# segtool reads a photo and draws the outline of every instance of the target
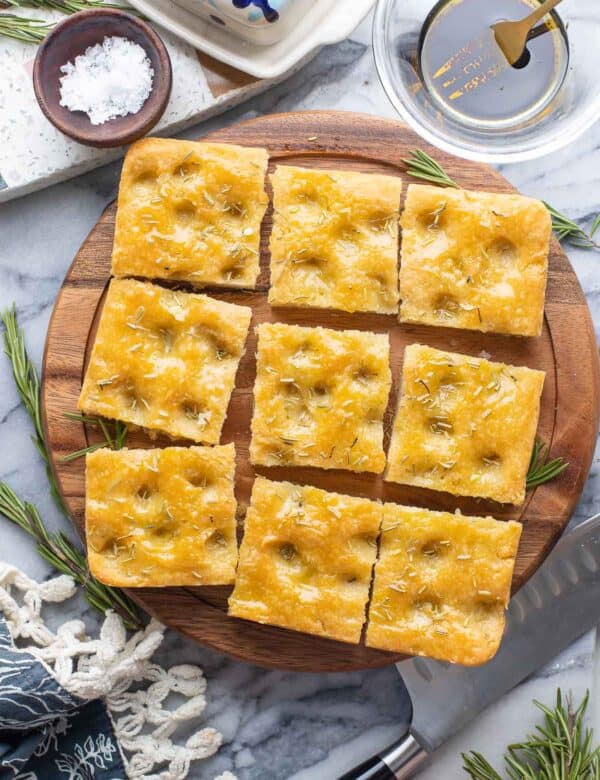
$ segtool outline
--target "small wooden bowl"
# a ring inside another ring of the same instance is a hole
[[[38,102],[47,119],[66,135],[85,145],[97,147],[114,147],[131,143],[149,132],[165,111],[170,95],[172,83],[172,72],[170,59],[164,43],[149,25],[137,18],[122,11],[102,8],[75,13],[56,26],[39,47],[33,69],[33,85]],[[145,50],[154,71],[152,90],[146,101],[138,113],[112,119],[100,125],[92,125],[86,113],[79,111],[73,112],[60,105],[60,88],[61,66],[68,62],[73,62],[76,56],[83,54],[87,48],[103,41],[106,36],[118,36],[126,38],[141,46]]]

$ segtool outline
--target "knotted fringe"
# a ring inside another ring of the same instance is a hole
[[[188,776],[191,762],[212,756],[222,744],[222,735],[213,728],[201,728],[180,744],[171,739],[179,727],[201,716],[206,706],[206,680],[200,667],[188,664],[173,666],[167,669],[151,662],[151,658],[162,642],[166,628],[155,620],[128,639],[122,620],[117,614],[108,611],[97,640],[86,637],[84,622],[80,620],[66,621],[55,634],[47,628],[41,615],[44,602],[57,603],[67,600],[75,593],[76,585],[70,577],[61,575],[40,584],[12,565],[0,563],[0,610],[6,618],[13,641],[41,661],[68,692],[84,700],[104,698],[127,767],[128,777],[150,780],[182,780]],[[172,694],[178,694],[186,700],[179,706],[166,709],[166,700]],[[233,774],[226,772],[214,780],[237,780]],[[27,647],[22,647],[22,640],[31,640]],[[136,682],[143,685],[131,690]]]

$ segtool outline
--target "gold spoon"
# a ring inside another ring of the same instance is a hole
[[[533,26],[555,7],[562,0],[546,0],[530,14],[521,20],[517,21],[500,21],[491,26],[497,43],[510,65],[514,65],[521,57],[525,49],[529,32]]]

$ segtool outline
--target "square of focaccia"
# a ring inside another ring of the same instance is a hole
[[[250,452],[252,463],[269,466],[313,466],[326,469],[342,469],[381,473],[385,465],[383,446],[383,417],[387,404],[391,381],[389,362],[389,340],[387,335],[353,331],[343,331],[278,324],[261,324],[258,329],[257,376],[254,391],[254,409]]]
[[[265,149],[168,139],[146,138],[132,145],[126,156],[120,182],[112,259],[112,275],[182,280],[198,286],[254,287],[259,271],[260,226],[268,201],[264,185],[268,157]]]
[[[424,655],[441,660],[468,665],[479,665],[493,657],[501,641],[505,622],[504,611],[509,599],[513,570],[522,527],[516,522],[501,522],[489,517],[470,517],[386,503],[369,615],[366,642],[368,646],[413,655]]]
[[[457,495],[482,497],[515,504],[523,503],[525,495],[525,482],[536,433],[545,372],[523,367],[516,367],[459,354],[440,351],[423,345],[411,345],[405,349],[401,393],[390,444],[386,480],[444,491]]]
[[[234,444],[224,446],[112,451],[108,449],[100,449],[86,456],[86,535],[90,570],[101,581],[112,586],[139,587],[228,584],[233,582],[237,560],[236,509],[233,487],[235,460]]]
[[[383,515],[382,505],[375,501],[331,493],[313,487],[273,481],[258,477],[254,483],[250,506],[247,513],[234,590],[229,599],[229,615],[352,643],[359,641],[365,618],[365,606],[368,598],[372,568],[376,558],[377,538]]]
[[[398,177],[342,171],[278,166],[271,178],[274,200],[274,223],[270,241],[271,259],[271,285],[268,298],[271,304],[338,309],[351,312],[362,311],[398,313],[397,259],[399,202],[402,182]]]
[[[80,411],[121,420],[126,423],[203,443],[218,444],[251,318],[251,309],[216,300],[204,295],[171,291],[149,283],[130,280],[113,280],[110,285],[78,404]]]
[[[402,235],[400,277],[400,321],[538,337],[542,328],[551,226],[550,215],[542,202],[519,195],[453,190],[421,185],[409,185],[401,221]]]

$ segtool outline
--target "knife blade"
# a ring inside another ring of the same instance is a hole
[[[340,780],[401,780],[413,776],[426,762],[430,754],[490,704],[553,658],[573,641],[600,622],[600,515],[595,515],[562,538],[540,568],[510,602],[507,617],[507,628],[500,648],[494,659],[479,667],[464,667],[422,658],[413,658],[397,665],[413,705],[412,723],[407,734],[394,745],[343,776]]]

